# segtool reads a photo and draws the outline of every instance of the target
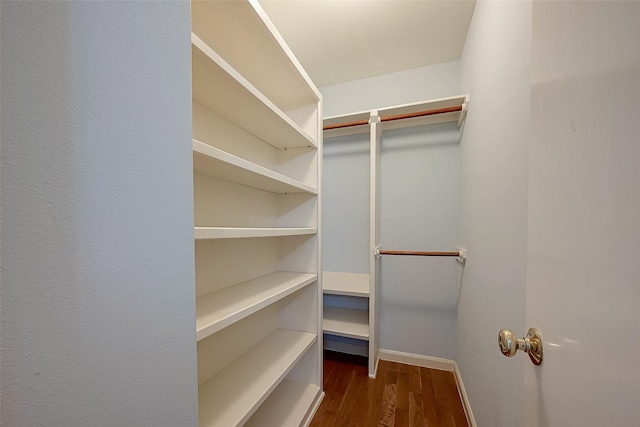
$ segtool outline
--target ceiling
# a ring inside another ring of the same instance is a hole
[[[261,4],[316,85],[320,87],[459,59],[462,51],[476,0],[260,0]]]

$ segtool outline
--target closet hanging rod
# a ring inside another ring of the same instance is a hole
[[[381,255],[388,255],[423,256],[448,257],[462,257],[461,252],[457,251],[453,252],[453,251],[448,252],[446,251],[408,251],[386,250],[380,250],[377,252]]]
[[[329,130],[343,128],[365,125],[367,125],[369,122],[368,118],[367,120],[363,120],[351,122],[328,125],[323,126],[323,130]]]
[[[396,115],[381,117],[379,121],[383,122],[399,120],[411,118],[421,117],[434,115],[448,113],[462,111],[463,107],[461,106],[453,106],[455,107],[450,107],[428,110]],[[368,120],[362,120],[350,122],[327,125],[323,126],[323,130],[328,130],[351,127],[369,124]]]
[[[441,114],[453,112],[462,111],[463,106],[459,106],[449,107],[437,109],[422,111],[391,116],[381,117],[381,122],[400,120],[404,119],[420,117]]]

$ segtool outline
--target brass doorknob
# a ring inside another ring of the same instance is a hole
[[[514,356],[518,350],[521,350],[528,354],[532,362],[536,365],[541,365],[543,358],[543,351],[541,333],[535,328],[530,328],[526,337],[519,339],[510,329],[500,329],[498,336],[498,344],[503,355],[510,357]]]

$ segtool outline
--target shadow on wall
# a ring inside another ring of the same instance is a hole
[[[382,262],[380,331],[381,341],[380,348],[442,358],[455,359],[458,299],[460,286],[461,266],[453,259],[428,259],[424,257],[403,257],[399,260],[394,257],[385,257]]]
[[[401,150],[420,150],[426,153],[433,153],[431,150],[441,146],[459,145],[462,128],[459,128],[456,123],[441,123],[428,125],[387,130],[383,133],[381,151],[383,153]]]

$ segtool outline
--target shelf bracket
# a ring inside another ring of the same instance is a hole
[[[382,246],[383,245],[379,245],[374,248],[374,256],[375,258],[379,258],[381,257],[380,250]]]
[[[465,100],[462,105],[462,109],[460,113],[460,115],[458,119],[457,126],[460,127],[464,124],[468,110],[469,99],[469,95],[465,95]]]
[[[467,250],[463,248],[459,247],[457,247],[457,248],[459,252],[459,256],[455,258],[459,263],[464,264],[466,263],[467,255]]]

